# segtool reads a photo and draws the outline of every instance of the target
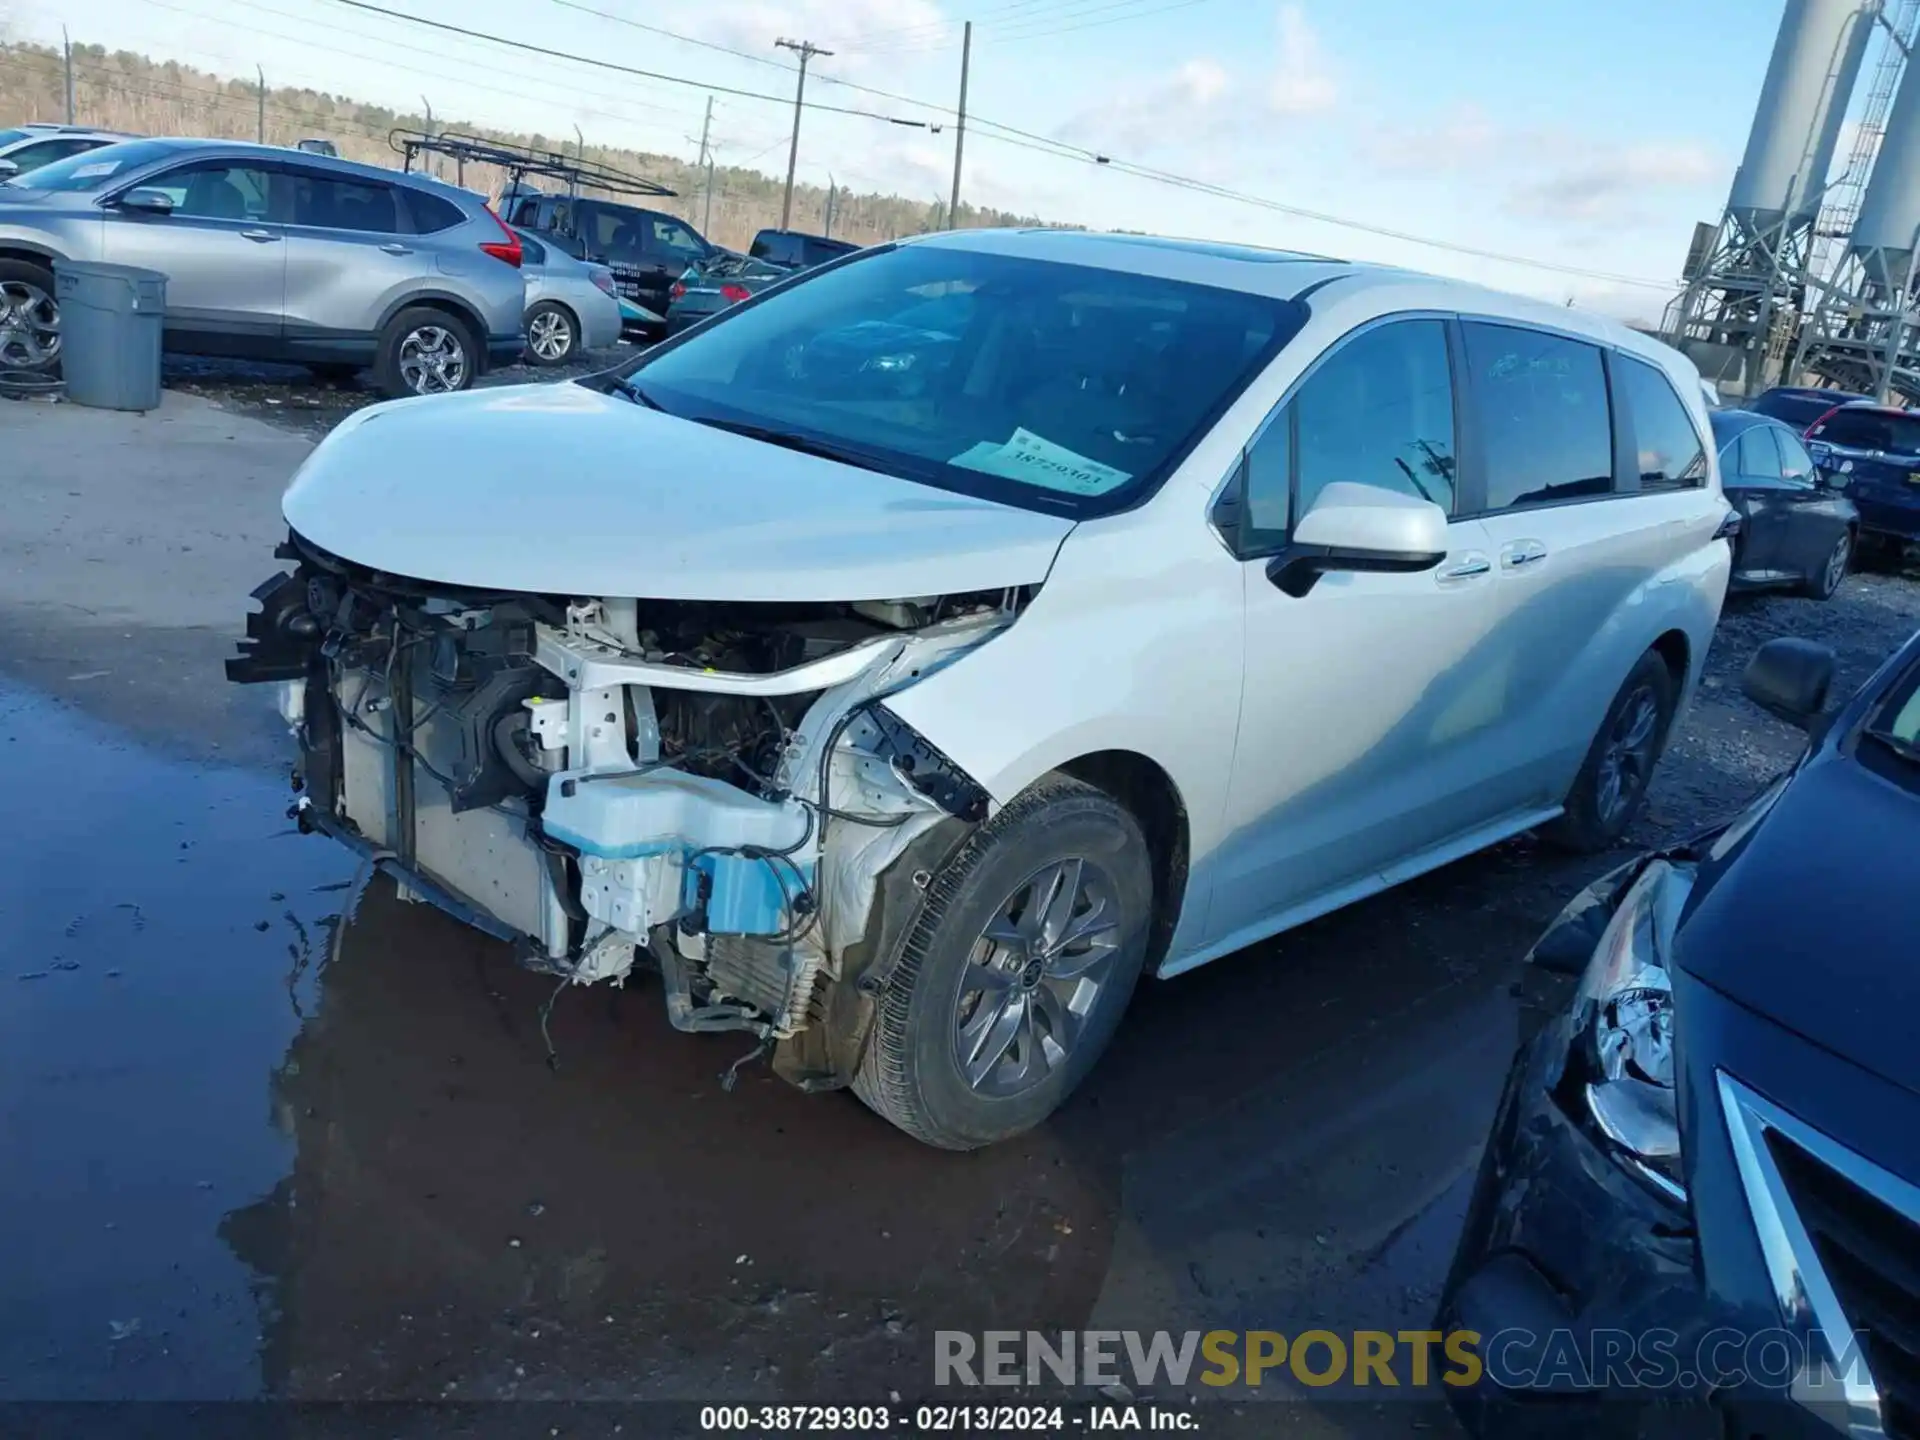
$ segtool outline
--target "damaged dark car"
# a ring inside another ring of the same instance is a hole
[[[1920,886],[1920,637],[1915,637],[1835,714],[1823,714],[1834,658],[1824,648],[1788,638],[1764,645],[1745,672],[1748,697],[1811,731],[1805,756],[1726,827],[1617,869],[1583,893],[1534,947],[1521,991],[1542,1022],[1511,1070],[1443,1300],[1440,1324],[1478,1332],[1486,1374],[1453,1402],[1476,1435],[1659,1434],[1920,1436]]]

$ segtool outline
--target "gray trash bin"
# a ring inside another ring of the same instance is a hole
[[[121,265],[61,260],[54,267],[61,328],[61,361],[68,399],[83,406],[144,412],[159,407],[161,399],[161,357],[167,276],[161,272]]]

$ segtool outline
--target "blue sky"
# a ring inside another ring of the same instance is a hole
[[[1580,0],[744,0],[577,0],[593,8],[783,62],[773,38],[804,35],[838,52],[816,63],[808,98],[927,118],[937,114],[830,83],[829,76],[950,107],[958,90],[958,20],[976,20],[970,104],[975,115],[1153,167],[1369,224],[1612,275],[1661,281],[1677,272],[1695,219],[1716,219],[1742,148],[1782,7],[1780,0]],[[5,25],[16,38],[56,41],[63,22],[76,38],[250,77],[259,63],[272,83],[295,83],[417,110],[424,92],[439,118],[497,124],[693,156],[707,92],[504,51],[318,0],[15,0]],[[1656,289],[1464,256],[1298,218],[999,142],[978,127],[968,133],[965,196],[1060,221],[1225,237],[1407,264],[1638,318],[1655,318],[1666,296]],[[713,84],[791,96],[792,73],[667,39],[546,0],[386,0],[406,12]],[[809,111],[799,165],[804,178],[934,199],[947,193],[953,137]],[[722,95],[713,120],[720,159],[781,173],[791,108]]]

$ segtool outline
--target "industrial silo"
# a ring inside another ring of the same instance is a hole
[[[1849,100],[1861,66],[1880,0],[1787,0],[1744,156],[1730,193],[1729,210],[1754,236],[1812,220],[1817,213]],[[1920,186],[1910,192],[1920,198]]]
[[[1850,240],[1852,251],[1859,258],[1869,280],[1884,293],[1900,290],[1909,280],[1920,222],[1920,66],[1909,63],[1902,78]]]

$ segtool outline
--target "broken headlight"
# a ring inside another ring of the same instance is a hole
[[[1685,1200],[1674,1088],[1674,1016],[1668,966],[1671,942],[1695,873],[1690,865],[1657,858],[1649,862],[1620,903],[1597,946],[1576,995],[1573,1076],[1578,1082],[1579,1102],[1622,1162],[1670,1199]]]

